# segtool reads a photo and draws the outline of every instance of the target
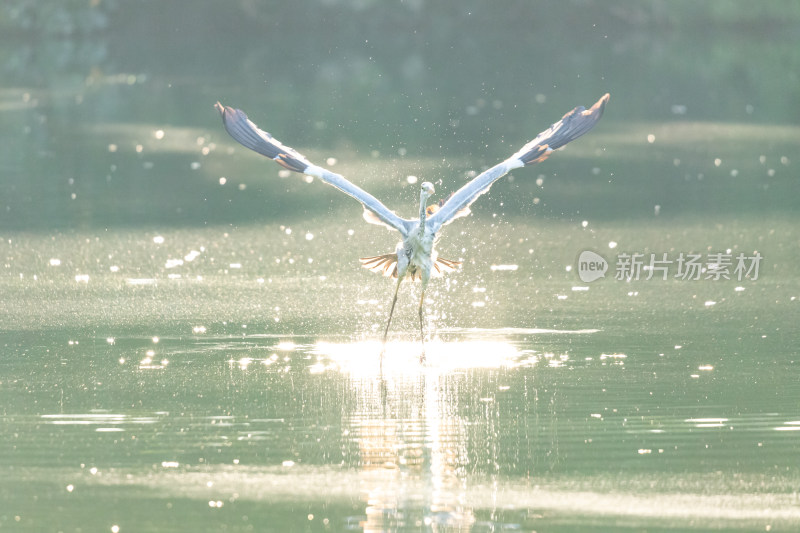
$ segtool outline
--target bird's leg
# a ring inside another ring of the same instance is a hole
[[[399,288],[402,281],[403,277],[398,276],[398,280],[390,308],[390,312],[389,316],[384,333],[383,340],[383,349],[382,354],[385,349],[388,333],[392,318],[395,306],[398,296]]]
[[[425,343],[424,320],[424,307],[425,287],[423,286],[421,293],[419,305],[419,311],[420,327],[422,347],[422,351],[420,357],[420,362],[424,362],[425,358]]]

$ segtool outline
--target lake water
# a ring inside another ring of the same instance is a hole
[[[792,2],[747,11],[721,2],[673,5],[567,3],[554,8],[513,1],[502,14],[479,5],[304,1],[290,9],[253,1],[224,6],[199,1],[191,12],[180,2],[40,4],[16,1],[2,8],[0,185],[0,531],[522,531],[551,532],[665,531],[797,531],[800,527],[800,333],[800,224],[798,172],[798,11]],[[416,285],[403,284],[383,359],[380,341],[394,284],[359,267],[358,258],[392,251],[398,236],[362,221],[358,204],[327,186],[288,175],[228,138],[212,106],[216,100],[245,109],[254,121],[313,160],[349,177],[407,217],[413,215],[419,187],[409,175],[433,181],[443,196],[489,165],[506,157],[576,104],[589,105],[608,90],[613,97],[595,130],[535,168],[518,170],[473,205],[473,215],[444,228],[440,255],[464,262],[459,272],[431,281],[426,296],[426,361],[421,364]],[[588,250],[608,266],[603,278],[586,281],[579,257]]]

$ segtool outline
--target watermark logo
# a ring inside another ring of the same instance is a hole
[[[758,251],[749,256],[741,252],[735,255],[729,252],[710,252],[705,254],[679,253],[671,255],[667,253],[619,253],[616,257],[614,279],[620,281],[633,281],[657,279],[666,280],[671,278],[678,280],[757,280],[762,257]],[[578,258],[578,275],[583,282],[588,283],[603,277],[610,266],[603,257],[593,251],[584,250]]]
[[[578,260],[578,274],[582,282],[588,283],[603,277],[608,269],[608,262],[600,255],[590,250],[586,250],[580,253]]]

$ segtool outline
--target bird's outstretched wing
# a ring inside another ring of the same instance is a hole
[[[488,191],[492,184],[513,169],[535,164],[544,160],[555,150],[576,139],[590,130],[601,117],[610,95],[605,93],[589,110],[580,105],[566,114],[549,128],[541,133],[511,157],[482,173],[453,194],[428,220],[427,224],[435,232],[443,225],[460,216],[479,196]]]
[[[220,113],[227,132],[237,141],[244,146],[275,161],[289,170],[315,177],[349,195],[361,203],[365,210],[364,217],[367,222],[381,224],[397,230],[405,237],[410,229],[414,225],[414,221],[404,219],[398,216],[373,196],[340,175],[313,164],[297,151],[283,144],[251,121],[243,111],[226,106],[216,102],[215,107]]]

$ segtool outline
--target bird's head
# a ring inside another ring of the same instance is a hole
[[[421,184],[420,201],[420,219],[421,223],[420,228],[424,228],[425,221],[427,214],[426,208],[428,199],[435,193],[435,190],[433,184],[429,182],[424,182]]]
[[[421,185],[421,197],[426,199],[431,197],[435,192],[433,184],[429,182],[423,182]]]

